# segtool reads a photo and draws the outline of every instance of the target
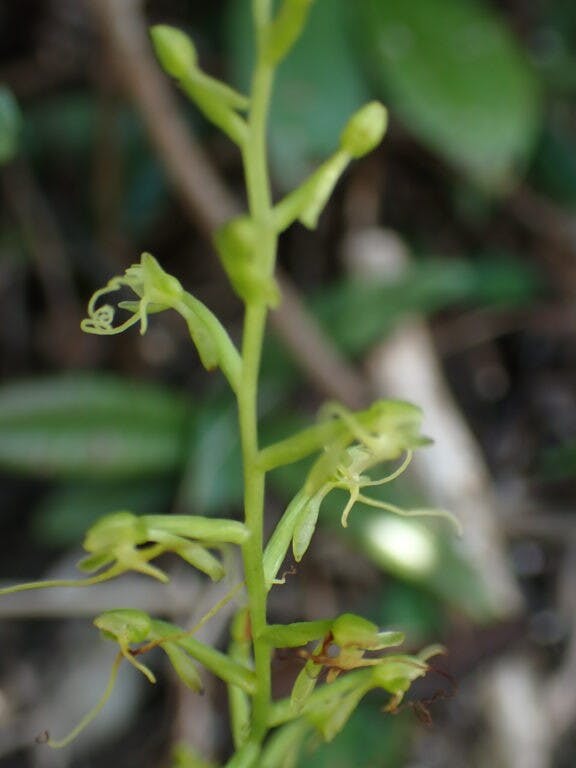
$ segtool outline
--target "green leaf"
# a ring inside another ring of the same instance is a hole
[[[411,713],[401,713],[394,718],[386,717],[374,707],[374,701],[361,703],[347,724],[346,728],[337,735],[332,742],[322,745],[311,754],[305,752],[298,764],[300,768],[348,768],[357,764],[359,754],[362,755],[363,764],[367,766],[380,766],[384,755],[386,768],[400,768],[408,764],[408,756],[414,728],[417,721]]]
[[[553,118],[543,132],[531,171],[531,183],[535,185],[540,193],[563,205],[573,207],[576,203],[576,144],[568,115],[564,122]]]
[[[558,444],[545,449],[540,457],[539,468],[539,474],[544,480],[553,481],[564,480],[576,476],[576,440],[572,439],[568,439]]]
[[[18,150],[20,128],[21,126],[21,115],[16,101],[10,90],[0,85],[0,165],[10,161],[14,157]]]
[[[304,179],[317,163],[337,148],[341,131],[351,114],[370,98],[349,36],[350,18],[355,8],[346,0],[320,0],[311,7],[306,27],[287,58],[282,62],[278,71],[271,111],[270,131],[272,160],[278,183],[283,191],[292,188]],[[229,0],[225,21],[228,44],[230,73],[240,88],[245,88],[249,81],[252,62],[252,52],[249,42],[252,37],[247,21],[249,17],[247,0]]]
[[[102,515],[118,509],[134,509],[140,514],[153,514],[169,508],[174,489],[170,478],[155,477],[153,478],[139,478],[137,482],[130,480],[121,480],[116,482],[78,481],[70,481],[60,485],[41,501],[34,511],[32,522],[32,533],[36,540],[46,545],[63,546],[75,544],[81,539],[88,528],[96,522]]]
[[[190,441],[189,455],[190,459],[183,477],[181,489],[181,501],[185,509],[201,515],[212,515],[237,505],[241,502],[243,489],[241,456],[235,408],[231,402],[220,397],[209,403],[205,404],[194,423]]]
[[[13,383],[0,388],[0,468],[43,477],[104,479],[147,477],[176,471],[182,464],[185,446],[185,432],[189,414],[184,402],[171,392],[155,387],[105,376],[84,374],[41,379],[29,382]]]
[[[531,152],[542,119],[538,83],[523,53],[502,20],[488,8],[488,4],[473,0],[365,0],[358,4],[360,23],[359,48],[367,57],[371,72],[392,109],[414,135],[478,183],[492,191],[501,191],[510,184],[517,169],[521,169]]]
[[[415,312],[427,314],[456,304],[517,306],[531,300],[542,291],[542,283],[529,266],[508,254],[483,254],[473,261],[424,258],[413,261],[405,276],[391,282],[355,280],[346,280],[325,288],[311,303],[322,324],[343,350],[351,354],[357,354],[389,333],[401,319]]]

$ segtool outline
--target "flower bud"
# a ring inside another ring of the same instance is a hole
[[[148,637],[152,627],[150,616],[146,613],[137,609],[114,609],[105,612],[96,617],[93,623],[104,635],[108,639],[128,644],[144,642]]]
[[[339,616],[332,624],[332,632],[335,643],[341,647],[371,648],[377,643],[378,633],[378,628],[375,624],[364,618],[354,614],[346,613]]]
[[[352,116],[343,129],[340,139],[340,148],[354,158],[359,158],[370,152],[380,143],[387,129],[388,115],[386,108],[380,103],[374,100],[365,105]]]
[[[157,25],[151,28],[150,33],[155,52],[164,70],[170,75],[179,79],[188,74],[197,65],[197,56],[195,48],[191,40],[185,33],[178,29],[167,25]]]
[[[83,546],[87,552],[96,553],[104,551],[114,551],[123,545],[133,546],[144,543],[147,539],[147,533],[141,519],[132,513],[124,511],[109,514],[97,521],[87,532]]]

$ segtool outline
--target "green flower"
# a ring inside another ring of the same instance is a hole
[[[220,367],[235,393],[239,386],[241,363],[239,353],[221,323],[205,305],[185,290],[177,279],[163,270],[155,258],[150,253],[143,253],[139,263],[129,267],[123,276],[113,277],[105,286],[94,293],[88,304],[88,317],[81,322],[82,331],[99,335],[119,334],[139,322],[142,335],[147,331],[148,315],[170,309],[177,311],[185,321],[202,363],[208,371]],[[114,325],[116,309],[109,304],[99,305],[101,298],[109,293],[129,288],[139,300],[118,301],[118,307],[131,313],[129,318],[118,325]]]
[[[107,515],[90,528],[85,538],[83,546],[88,555],[77,565],[82,571],[90,573],[107,568],[101,575],[101,580],[114,577],[127,571],[136,571],[165,582],[169,581],[166,573],[149,562],[166,553],[171,552],[210,577],[214,582],[225,576],[222,564],[209,550],[213,548],[220,548],[228,544],[242,544],[247,538],[247,530],[243,524],[232,520],[175,515],[165,516],[150,515],[139,517],[127,511],[121,511]]]

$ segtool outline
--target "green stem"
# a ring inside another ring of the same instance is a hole
[[[245,523],[251,535],[242,548],[252,635],[257,686],[253,699],[251,730],[251,743],[260,743],[265,736],[271,699],[270,646],[262,636],[266,627],[266,600],[267,592],[263,568],[263,531],[265,472],[259,467],[258,422],[258,379],[267,312],[266,303],[259,302],[247,304],[243,334],[241,379],[238,394],[239,416],[244,470],[245,494]],[[273,228],[266,145],[267,118],[274,71],[265,63],[262,52],[265,33],[264,26],[269,18],[269,0],[256,0],[254,7],[259,53],[252,85],[248,140],[243,147],[243,157],[251,216],[257,229],[258,252],[254,255],[264,274],[271,274],[274,268],[277,236]]]
[[[256,30],[259,38],[261,38],[265,29],[266,29],[270,22],[271,6],[271,0],[252,0],[252,11]]]
[[[258,447],[257,424],[257,384],[261,344],[266,313],[265,307],[248,308],[246,314],[243,349],[243,373],[239,396],[239,414],[244,470],[245,494],[245,523],[251,535],[242,548],[253,644],[257,685],[253,705],[252,730],[253,738],[263,739],[266,728],[266,722],[270,699],[270,650],[268,644],[260,638],[266,626],[266,591],[263,567],[263,542],[264,474],[257,466]]]

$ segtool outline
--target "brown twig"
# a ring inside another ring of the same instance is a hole
[[[544,690],[545,709],[549,714],[549,718],[554,735],[558,739],[565,735],[574,724],[576,720],[576,686],[572,683],[576,678],[576,602],[574,587],[576,576],[576,527],[572,521],[570,533],[570,545],[564,555],[560,573],[558,602],[560,614],[565,621],[570,624],[570,632],[562,660],[559,666],[548,680]]]
[[[214,230],[227,220],[240,212],[240,208],[197,143],[191,137],[189,127],[182,118],[175,98],[152,56],[140,0],[90,0],[94,15],[115,59],[127,90],[144,123],[169,178],[189,219],[207,239],[211,239]],[[272,325],[291,352],[296,362],[312,381],[328,395],[354,407],[365,404],[366,391],[363,379],[340,355],[307,310],[297,290],[285,275],[280,275],[283,303],[271,316]]]
[[[5,168],[0,177],[6,203],[20,229],[23,241],[33,263],[45,296],[48,331],[45,338],[51,338],[49,352],[60,364],[74,366],[85,361],[87,346],[81,334],[74,335],[73,330],[78,329],[82,313],[71,276],[64,239],[49,204],[26,161],[20,158]]]

